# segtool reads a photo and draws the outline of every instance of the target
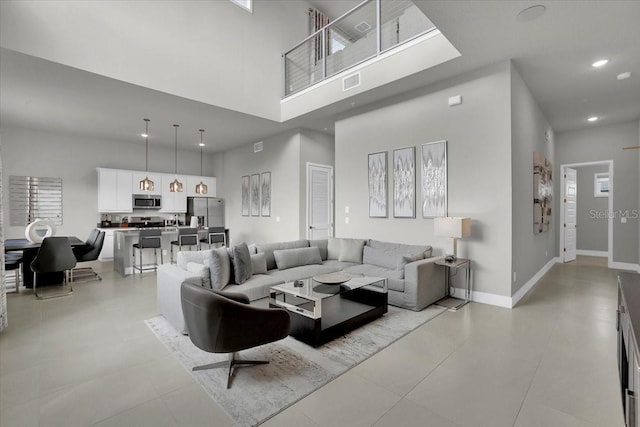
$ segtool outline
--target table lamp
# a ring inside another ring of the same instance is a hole
[[[446,255],[445,260],[450,262],[457,260],[457,239],[470,236],[471,232],[471,222],[470,218],[464,217],[438,217],[434,219],[434,235],[437,236],[449,237],[453,239],[453,255]]]

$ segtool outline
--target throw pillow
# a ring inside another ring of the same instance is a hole
[[[338,260],[340,255],[340,243],[341,239],[340,238],[336,238],[330,237],[329,239],[328,237],[327,248],[327,259],[334,260]]]
[[[203,264],[193,262],[189,262],[187,265],[187,271],[196,275],[195,277],[200,278],[200,286],[209,289],[211,288],[210,275],[209,267]]]
[[[322,261],[324,261],[328,259],[328,240],[326,239],[321,239],[319,240],[309,240],[309,246],[312,247],[317,247],[319,248]]]
[[[256,254],[251,254],[252,274],[267,274],[267,269],[266,258],[264,253],[258,253]]]
[[[233,265],[234,269],[235,283],[240,285],[244,283],[252,277],[252,267],[251,258],[247,244],[244,242],[232,248],[233,254]]]
[[[397,270],[399,271],[401,280],[402,278],[403,280],[405,276],[404,271],[405,266],[410,263],[413,262],[424,259],[424,252],[423,254],[422,252],[414,255],[404,256],[398,256],[398,261]]]
[[[322,264],[319,247],[313,247],[278,250],[274,250],[273,254],[278,268],[279,270],[283,270],[294,267],[315,264]]]
[[[352,262],[362,264],[363,256],[363,251],[365,240],[361,239],[341,239],[340,244],[340,254],[338,260],[342,262]]]
[[[207,252],[205,259],[205,264],[209,269],[209,276],[211,285],[211,289],[220,290],[224,288],[230,281],[231,269],[230,260],[226,248],[219,248],[217,249],[213,249]]]

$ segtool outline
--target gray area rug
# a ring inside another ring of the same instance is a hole
[[[290,337],[276,342],[240,352],[240,357],[247,359],[268,359],[270,364],[237,369],[230,389],[226,390],[227,370],[220,369],[192,372],[191,367],[226,360],[228,355],[206,353],[194,346],[187,336],[180,334],[161,315],[148,320],[147,324],[157,337],[175,356],[202,386],[215,402],[220,405],[235,422],[237,426],[252,426],[260,424],[376,353],[416,328],[442,313],[447,309],[430,306],[419,313],[390,306],[389,311],[382,317],[346,335],[315,349]]]

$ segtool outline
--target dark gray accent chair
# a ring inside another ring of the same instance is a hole
[[[34,275],[33,284],[34,293],[38,299],[45,299],[63,296],[71,295],[73,291],[71,283],[69,283],[69,289],[66,293],[51,295],[38,294],[37,287],[37,281],[38,273],[50,273],[65,272],[63,280],[63,284],[67,282],[67,278],[66,271],[73,269],[76,265],[76,258],[72,250],[68,237],[49,237],[44,239],[38,251],[36,256],[30,265]]]
[[[88,262],[97,260],[99,256],[103,246],[105,236],[105,232],[94,229],[84,245],[73,249],[77,262]],[[98,280],[103,280],[90,266],[71,269],[71,281],[77,281],[77,279],[84,279],[88,278]]]
[[[253,365],[270,363],[264,360],[250,360],[238,359],[236,352],[279,340],[288,336],[290,329],[290,318],[287,310],[274,308],[260,308],[249,305],[249,300],[244,294],[209,290],[193,284],[185,282],[181,284],[181,302],[186,325],[189,336],[194,345],[204,351],[212,353],[229,353],[228,361],[193,367],[193,371],[228,367],[227,389],[230,388],[235,366],[243,365]]]

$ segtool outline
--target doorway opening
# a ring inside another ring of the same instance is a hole
[[[599,255],[598,251],[583,251],[577,250],[577,236],[581,231],[581,227],[572,227],[571,222],[567,223],[567,220],[571,221],[571,205],[572,197],[575,204],[575,198],[578,194],[571,194],[572,182],[571,184],[572,174],[575,181],[575,176],[570,172],[573,170],[583,168],[597,166],[604,166],[603,171],[597,174],[604,173],[608,174],[608,188],[607,207],[604,212],[594,209],[592,213],[594,219],[607,219],[607,246],[606,255],[608,262],[608,267],[612,269],[613,263],[613,223],[614,167],[613,160],[598,161],[566,164],[560,166],[561,189],[559,225],[560,234],[559,239],[559,251],[562,262],[567,262],[575,258],[575,254],[579,254]],[[599,185],[595,181],[592,185]]]

